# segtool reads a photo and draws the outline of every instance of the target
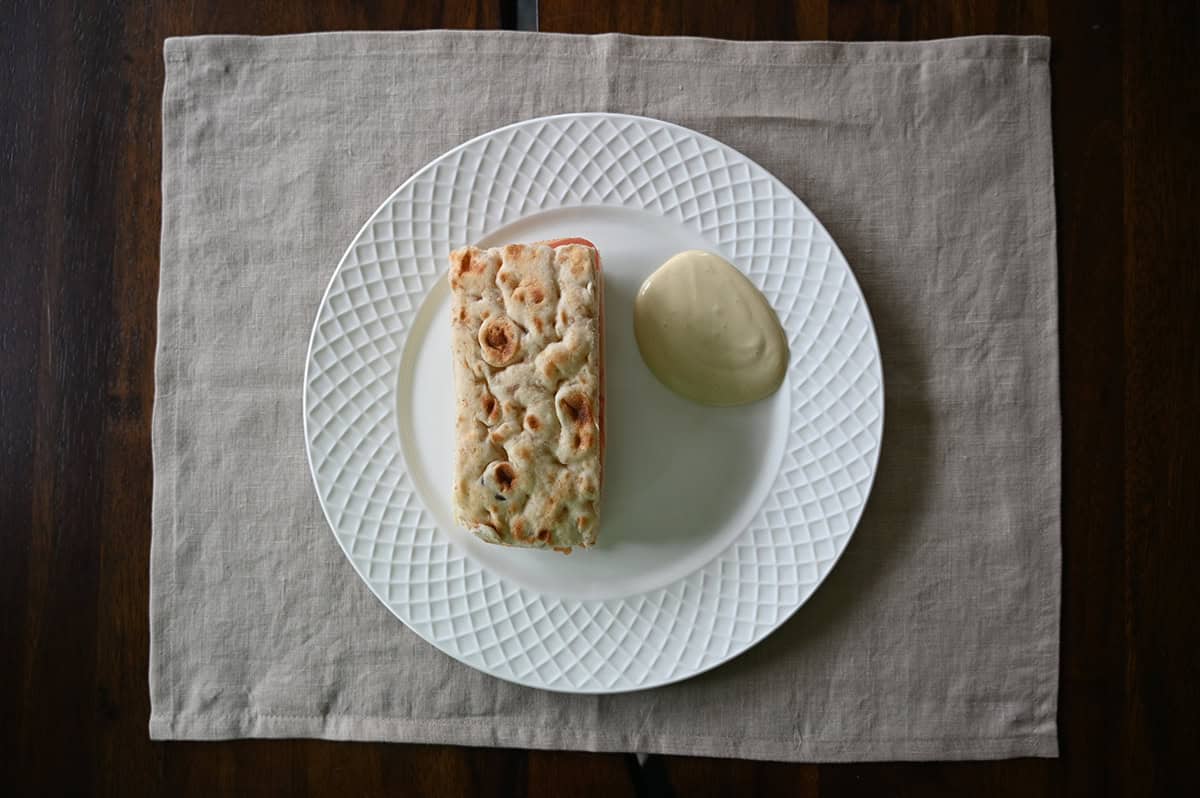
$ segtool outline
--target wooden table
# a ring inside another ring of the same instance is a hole
[[[151,480],[150,446],[160,214],[160,106],[164,36],[211,33],[277,34],[334,29],[512,27],[525,18],[514,0],[454,0],[442,3],[207,0],[171,2],[17,2],[0,20],[0,139],[3,275],[0,291],[0,676],[0,728],[5,794],[213,795],[222,793],[508,795],[862,794],[1083,795],[1152,791],[1169,795],[1197,754],[1200,489],[1200,4],[1193,2],[818,0],[732,2],[541,0],[541,30],[677,34],[756,39],[913,39],[991,33],[1052,35],[1053,119],[1061,285],[1062,400],[1064,415],[1064,577],[1059,760],[818,766],[658,757],[641,769],[632,756],[309,741],[149,742],[147,597]]]

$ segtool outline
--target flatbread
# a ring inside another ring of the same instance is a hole
[[[502,545],[567,550],[594,545],[597,535],[603,448],[602,287],[597,250],[585,244],[552,242],[485,249],[465,247],[450,253],[452,346],[457,397],[456,420],[457,451],[453,495],[456,521],[484,541]]]

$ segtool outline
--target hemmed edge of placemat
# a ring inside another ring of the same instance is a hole
[[[154,373],[154,393],[151,416],[151,454],[153,478],[151,502],[151,534],[149,564],[150,586],[147,605],[149,626],[147,681],[151,709],[165,703],[175,709],[175,684],[168,671],[174,659],[167,628],[176,594],[175,560],[179,474],[179,395],[177,389],[179,358],[173,344],[181,340],[179,298],[173,298],[169,275],[162,268],[162,263],[176,259],[178,244],[173,234],[178,224],[174,207],[164,201],[161,214],[159,250],[160,269],[158,290],[155,302],[156,322]],[[193,98],[189,90],[189,64],[171,62],[164,47],[164,85],[160,111],[162,150],[160,189],[163,199],[179,191],[184,172],[186,121]],[[169,336],[162,333],[168,328],[172,331]],[[183,109],[172,112],[173,105]]]
[[[253,738],[272,739],[303,738],[336,741],[382,742],[625,753],[635,751],[657,754],[797,762],[911,761],[946,760],[987,760],[1023,757],[1054,758],[1059,755],[1056,731],[1008,737],[907,739],[801,740],[788,744],[776,740],[741,737],[731,744],[729,737],[686,736],[668,740],[645,736],[573,731],[569,729],[513,728],[503,719],[424,719],[368,718],[356,716],[295,716],[248,711],[214,718],[185,715],[159,715],[150,717],[150,739],[162,741],[215,741]]]
[[[1041,677],[1036,686],[1039,697],[1040,723],[1047,724],[1054,737],[1054,757],[1058,755],[1058,710],[1059,706],[1063,592],[1062,587],[1062,503],[1063,481],[1062,370],[1059,349],[1055,346],[1049,351],[1055,378],[1050,388],[1049,404],[1053,413],[1052,426],[1059,434],[1048,438],[1047,480],[1053,493],[1051,506],[1054,517],[1052,540],[1052,567],[1058,576],[1058,581],[1048,580],[1042,586],[1039,610],[1035,615],[1040,645],[1037,655],[1044,665],[1036,671]],[[1046,62],[1034,65],[1025,72],[1029,102],[1025,110],[1029,124],[1031,182],[1040,173],[1048,176],[1049,188],[1038,204],[1038,193],[1030,191],[1030,203],[1034,210],[1032,217],[1041,221],[1039,231],[1044,238],[1053,269],[1048,281],[1050,289],[1047,301],[1053,309],[1046,321],[1048,337],[1060,341],[1061,321],[1059,312],[1060,290],[1058,278],[1057,193],[1054,168],[1052,110],[1043,116],[1030,113],[1030,106],[1044,96],[1047,106],[1051,106],[1052,79],[1049,61],[1049,40],[1046,41]]]
[[[168,62],[187,61],[194,55],[206,58],[232,40],[248,46],[248,59],[256,62],[284,59],[294,63],[300,53],[305,60],[344,59],[348,57],[394,57],[401,43],[407,53],[421,52],[419,42],[438,38],[428,49],[429,54],[441,54],[463,47],[475,54],[554,56],[564,54],[576,60],[581,40],[603,50],[618,48],[626,58],[679,63],[705,63],[723,58],[730,50],[744,50],[745,41],[689,36],[659,37],[619,33],[585,34],[515,31],[420,30],[416,31],[341,31],[270,36],[216,35],[169,37],[164,40],[164,57]],[[788,56],[786,67],[867,64],[891,65],[960,60],[1049,61],[1050,37],[1035,35],[980,35],[898,42],[894,41],[851,42],[822,40],[800,41],[766,40],[757,42],[747,65],[770,68],[783,52]],[[638,51],[659,44],[669,38],[678,51],[673,57],[638,58]],[[501,45],[484,51],[478,47],[485,40]]]

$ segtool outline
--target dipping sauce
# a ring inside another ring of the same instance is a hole
[[[764,296],[738,269],[719,256],[692,249],[673,256],[643,283],[635,300],[634,317],[635,334],[642,357],[658,379],[681,396],[706,405],[729,406],[751,403],[775,392],[781,384],[787,370],[788,346],[780,321]]]

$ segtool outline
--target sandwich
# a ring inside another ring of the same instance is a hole
[[[597,537],[604,443],[603,288],[598,251],[589,241],[575,238],[491,248],[463,247],[451,253],[449,279],[452,296],[451,317],[456,399],[456,455],[453,501],[456,522],[484,541],[505,546],[552,548],[569,554],[572,548],[593,546]]]

